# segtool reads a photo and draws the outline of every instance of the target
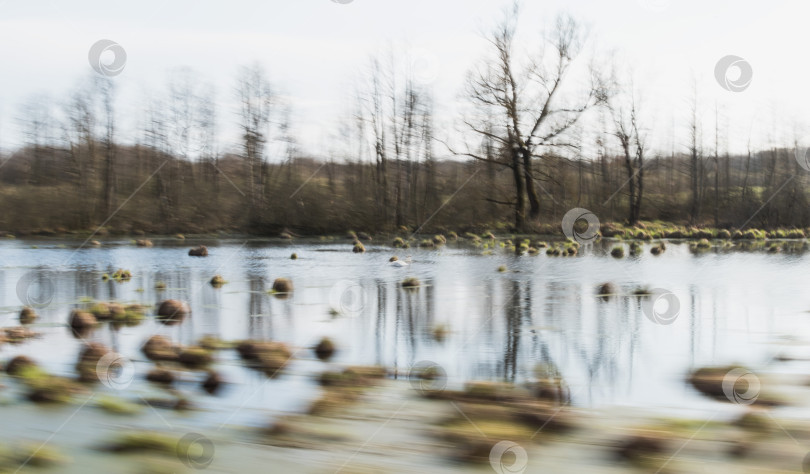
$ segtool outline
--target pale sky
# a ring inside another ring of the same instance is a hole
[[[122,137],[128,141],[147,92],[164,88],[170,69],[187,65],[217,87],[222,149],[235,149],[233,91],[237,67],[257,61],[264,65],[277,89],[284,93],[292,106],[294,126],[304,152],[326,157],[340,121],[346,119],[352,100],[352,82],[368,64],[369,55],[389,44],[415,55],[426,68],[424,80],[432,87],[440,127],[448,127],[457,114],[465,76],[486,46],[480,33],[492,28],[509,0],[354,0],[346,5],[327,0],[248,1],[148,0],[135,2],[83,1],[0,0],[0,147],[7,150],[21,144],[17,121],[22,103],[33,94],[45,93],[62,100],[79,80],[94,75],[86,57],[92,44],[101,39],[115,40],[127,51],[127,63],[122,73],[114,78],[119,90],[118,113]],[[750,129],[755,146],[767,146],[773,141],[787,145],[803,135],[810,97],[806,84],[810,74],[810,63],[804,53],[810,4],[804,1],[586,0],[524,0],[519,32],[523,40],[531,43],[559,12],[570,12],[590,27],[592,44],[596,51],[615,51],[623,64],[632,66],[655,149],[669,151],[674,129],[677,152],[685,148],[689,101],[694,77],[699,91],[707,145],[712,140],[715,103],[728,121],[731,151],[744,151]],[[714,78],[716,61],[727,55],[738,55],[750,64],[754,74],[750,86],[740,93],[723,90]]]

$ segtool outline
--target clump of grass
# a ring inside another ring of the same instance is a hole
[[[597,296],[609,296],[614,295],[618,293],[617,289],[614,284],[610,283],[611,282],[607,282],[600,285],[597,289]]]
[[[560,256],[562,253],[561,249],[555,246],[551,247],[549,247],[546,251],[546,255],[549,256]]]
[[[429,239],[425,239],[421,241],[420,240],[419,247],[422,248],[435,248],[436,246],[435,242],[433,240]]]
[[[33,308],[25,306],[21,311],[19,315],[19,322],[24,325],[31,324],[39,317],[36,312]]]
[[[172,371],[165,368],[159,367],[155,367],[149,371],[146,375],[146,380],[153,383],[161,385],[165,387],[171,386],[175,382],[176,377]]]
[[[169,299],[161,302],[157,311],[157,320],[163,324],[168,325],[173,325],[179,323],[192,313],[188,304],[182,301],[173,299]]]
[[[155,452],[167,454],[175,454],[177,450],[177,446],[178,440],[173,436],[157,432],[143,431],[130,431],[122,434],[105,447],[105,449],[116,452]]]
[[[148,239],[143,239],[139,240],[136,240],[136,245],[139,247],[152,247],[153,245],[152,241]]]
[[[353,253],[363,253],[366,251],[365,247],[359,240],[355,240],[354,242],[353,249],[352,248]]]
[[[189,250],[188,254],[189,256],[200,257],[207,257],[208,255],[208,250],[206,246],[202,245],[200,245]]]
[[[405,247],[405,241],[404,239],[400,237],[396,237],[393,241],[392,243],[393,247],[397,248],[401,248]]]
[[[107,396],[103,396],[96,399],[97,406],[108,413],[119,415],[133,415],[141,411],[141,406],[116,397]]]
[[[204,368],[211,364],[213,360],[211,352],[200,346],[190,346],[181,351],[178,356],[178,362],[187,368],[196,370]]]
[[[158,361],[167,361],[176,360],[179,351],[177,347],[173,345],[169,339],[161,335],[152,335],[141,347],[141,351],[149,360]]]
[[[275,377],[279,375],[292,358],[292,352],[285,344],[276,342],[256,341],[243,341],[237,345],[237,351],[242,359],[247,362],[249,366],[262,372],[269,377]]]
[[[271,292],[275,294],[288,294],[292,293],[294,288],[291,280],[287,278],[278,278],[274,280]]]
[[[207,334],[198,339],[197,345],[209,351],[219,350],[232,348],[234,346],[230,343],[222,340],[215,335],[211,334]]]
[[[414,289],[418,288],[422,284],[421,283],[418,278],[414,277],[408,277],[401,282],[401,287],[405,289]]]
[[[334,354],[336,350],[336,345],[330,338],[324,337],[319,342],[313,349],[316,356],[319,360],[326,361],[330,359]]]
[[[68,321],[69,326],[76,332],[81,333],[97,325],[97,318],[91,313],[75,309],[71,311]]]
[[[298,258],[298,257],[297,253],[292,253],[290,257],[291,260],[297,260]]]
[[[665,432],[658,431],[652,432],[639,431],[621,440],[616,447],[616,454],[620,459],[641,467],[660,467],[661,459],[670,450],[668,446],[670,437],[666,436]]]
[[[157,281],[154,286],[155,289],[161,291],[166,289],[167,288],[167,284],[163,281]]]
[[[228,282],[220,275],[214,275],[209,282],[211,286],[215,288],[219,288]]]
[[[619,245],[620,246],[615,246],[612,248],[610,253],[612,257],[617,258],[623,258],[625,255],[624,247]]]
[[[643,251],[642,246],[639,242],[634,241],[630,243],[630,248],[629,250],[630,256],[636,256],[640,255]]]
[[[438,234],[437,234],[432,239],[435,245],[442,245],[446,244],[447,240],[444,235]]]
[[[697,391],[706,396],[717,400],[736,404],[735,395],[747,393],[749,380],[744,377],[736,377],[733,381],[733,386],[728,387],[729,379],[728,374],[734,370],[742,374],[752,374],[752,370],[736,365],[712,366],[699,368],[690,373],[687,380]],[[777,406],[784,405],[785,401],[767,390],[761,390],[752,404],[763,406]],[[766,387],[765,382],[761,386]]]
[[[65,455],[57,448],[39,443],[24,442],[11,446],[4,446],[0,452],[0,469],[4,472],[13,472],[21,469],[21,466],[28,466],[36,468],[43,468],[56,466],[69,463],[72,459]]]
[[[438,324],[433,326],[431,333],[433,339],[438,342],[443,342],[446,338],[449,333],[449,329],[447,325],[443,324]]]
[[[498,267],[498,272],[503,273],[508,271],[508,268],[504,265],[502,265]]]
[[[470,240],[474,243],[478,243],[481,241],[481,237],[471,232],[465,232],[464,237]]]
[[[121,269],[119,268],[113,273],[112,278],[117,281],[129,281],[132,277],[130,270]]]

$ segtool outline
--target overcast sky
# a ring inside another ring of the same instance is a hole
[[[164,87],[170,69],[187,65],[216,86],[225,149],[235,143],[231,125],[236,119],[233,108],[233,86],[238,66],[258,61],[265,66],[273,83],[290,99],[296,130],[305,152],[323,156],[328,153],[338,122],[348,115],[354,78],[367,66],[370,54],[389,44],[422,58],[423,78],[433,89],[441,125],[452,120],[462,93],[464,77],[486,46],[480,33],[494,26],[508,0],[354,0],[345,5],[328,0],[244,1],[143,0],[139,2],[0,0],[0,145],[7,150],[20,144],[17,121],[21,103],[32,94],[45,93],[61,99],[82,79],[94,74],[88,62],[88,50],[100,38],[118,42],[128,54],[124,71],[113,79],[118,86],[121,135],[130,134],[137,121],[142,100],[149,91]],[[597,51],[616,50],[622,63],[632,65],[656,148],[670,150],[674,132],[676,150],[683,151],[693,77],[697,82],[706,132],[713,130],[714,104],[718,104],[728,124],[731,150],[744,150],[749,129],[757,146],[767,146],[770,142],[789,143],[801,135],[809,99],[806,22],[810,3],[795,1],[554,0],[525,0],[519,29],[525,41],[535,40],[558,12],[570,12],[588,25]],[[740,92],[725,91],[714,78],[715,63],[726,55],[738,55],[750,64],[754,75],[749,87]]]

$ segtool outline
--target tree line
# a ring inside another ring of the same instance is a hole
[[[520,10],[515,5],[487,36],[488,48],[467,75],[464,96],[469,107],[458,118],[453,137],[438,136],[431,87],[416,80],[414,72],[398,66],[394,52],[372,57],[352,96],[353,110],[341,124],[330,156],[307,156],[292,131],[290,104],[283,100],[259,63],[244,67],[238,73],[234,95],[239,148],[223,150],[219,138],[221,114],[216,107],[216,90],[187,68],[173,72],[164,91],[142,102],[136,136],[121,137],[115,106],[115,79],[99,76],[86,81],[58,104],[42,96],[30,98],[20,109],[20,124],[25,133],[25,145],[1,159],[0,229],[14,233],[45,233],[92,230],[100,226],[110,232],[185,233],[214,232],[320,234],[359,230],[372,232],[458,230],[541,232],[553,228],[571,207],[585,207],[602,220],[631,223],[649,220],[728,228],[755,227],[810,227],[805,170],[796,158],[796,143],[733,154],[721,148],[719,124],[707,140],[701,124],[697,91],[692,96],[689,119],[682,124],[689,141],[667,152],[651,150],[649,121],[632,80],[586,56],[586,30],[574,17],[560,14],[532,53],[515,46]]]

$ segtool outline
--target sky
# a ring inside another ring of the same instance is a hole
[[[199,1],[186,0],[123,2],[100,1],[0,0],[0,148],[7,150],[21,145],[21,105],[31,96],[44,93],[61,100],[80,82],[95,74],[88,61],[89,48],[100,39],[114,40],[127,52],[124,70],[114,78],[119,95],[117,105],[121,136],[134,134],[145,96],[164,89],[171,70],[187,66],[216,87],[222,149],[236,149],[234,84],[239,65],[262,63],[276,88],[291,104],[294,129],[304,153],[324,157],[333,150],[340,123],[349,120],[356,79],[368,67],[370,55],[390,46],[404,52],[420,68],[419,79],[433,90],[440,136],[450,136],[463,101],[464,76],[482,56],[487,46],[483,35],[496,24],[509,0],[352,0],[345,4],[331,0]],[[810,64],[804,55],[807,38],[805,26],[810,4],[804,1],[582,0],[524,0],[519,27],[520,47],[530,51],[559,12],[571,13],[589,28],[589,50],[611,61],[634,79],[652,147],[662,152],[685,151],[692,88],[697,88],[706,146],[713,142],[715,109],[719,111],[724,140],[732,152],[745,151],[750,136],[754,147],[810,141],[810,130],[806,130]],[[716,62],[731,54],[749,63],[753,77],[744,91],[725,90],[715,78]]]

